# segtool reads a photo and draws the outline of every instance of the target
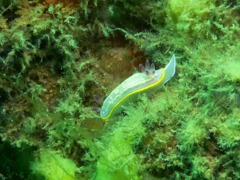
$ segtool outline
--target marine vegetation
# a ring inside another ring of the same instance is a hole
[[[0,179],[46,179],[50,180],[61,179],[97,180],[150,179],[240,179],[240,57],[240,15],[240,1],[220,0],[144,0],[140,1],[122,0],[0,0],[0,169]],[[170,81],[153,93],[145,92],[138,94],[134,98],[119,106],[119,110],[106,121],[102,120],[99,114],[94,112],[93,107],[102,106],[101,101],[96,102],[94,96],[105,100],[126,78],[135,76],[144,68],[138,64],[155,64],[157,70],[167,65],[172,54],[176,59],[176,72]]]

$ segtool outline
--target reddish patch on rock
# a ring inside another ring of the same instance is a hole
[[[109,91],[113,89],[124,80],[139,70],[137,65],[145,61],[145,58],[142,53],[137,53],[137,52],[133,50],[133,48],[128,45],[124,46],[126,47],[108,47],[103,49],[100,56],[100,62],[99,64],[100,68],[99,68],[101,72],[99,72],[100,74],[101,80],[100,80],[104,87],[108,87]]]

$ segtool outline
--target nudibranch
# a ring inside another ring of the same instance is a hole
[[[154,64],[150,64],[147,60],[145,67],[141,64],[139,65],[141,72],[137,73],[134,74],[121,83],[121,84],[112,91],[108,97],[104,100],[103,105],[100,110],[100,117],[104,120],[108,119],[123,103],[124,102],[131,97],[138,94],[139,93],[144,92],[148,90],[152,90],[160,87],[165,84],[165,83],[171,79],[175,73],[176,63],[176,59],[174,54],[171,59],[164,69],[163,68],[156,70]]]

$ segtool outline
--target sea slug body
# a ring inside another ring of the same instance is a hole
[[[132,96],[145,91],[160,87],[166,83],[175,73],[176,64],[176,60],[175,55],[173,55],[170,61],[166,66],[167,67],[157,70],[155,70],[155,68],[154,64],[150,64],[147,60],[145,67],[141,64],[139,66],[141,70],[141,72],[137,73],[134,74],[121,83],[118,87],[116,87],[104,101],[100,111],[100,117],[105,120],[109,118],[123,102],[130,98]]]

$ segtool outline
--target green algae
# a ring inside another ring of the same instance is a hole
[[[51,168],[66,171],[74,179],[204,179],[240,179],[240,165],[239,146],[240,136],[239,81],[239,45],[238,38],[240,34],[239,1],[209,1],[203,0],[197,1],[187,0],[153,1],[145,0],[140,2],[119,0],[115,1],[108,0],[80,1],[69,0],[61,1],[40,0],[30,1],[0,1],[0,72],[0,136],[2,141],[20,149],[25,146],[34,147],[31,153],[35,153],[36,160],[30,159],[35,173],[27,167],[22,177],[15,168],[20,162],[5,164],[9,171],[0,170],[2,176],[8,178],[28,179],[37,178],[36,171],[43,175],[38,178],[52,179],[44,167],[47,161],[41,161],[41,157],[48,158],[49,153],[44,155],[41,149],[47,149],[58,161],[51,164]],[[123,111],[105,123],[90,109],[98,104],[92,99],[94,94],[100,95],[104,98],[123,80],[136,71],[138,64],[148,59],[160,67],[164,66],[172,54],[176,54],[177,64],[176,76],[162,89],[149,96],[143,95],[139,100],[123,107]],[[69,170],[61,167],[66,161],[76,165]],[[62,152],[64,158],[57,155],[56,151]],[[2,148],[1,152],[8,153],[7,148]],[[26,151],[21,156],[28,158]]]
[[[41,149],[39,156],[39,160],[37,161],[32,165],[33,173],[40,174],[49,180],[56,180],[61,179],[68,180],[72,180],[76,179],[75,174],[75,170],[77,169],[76,165],[72,160],[63,158],[63,157],[56,152],[53,152],[45,149]]]

